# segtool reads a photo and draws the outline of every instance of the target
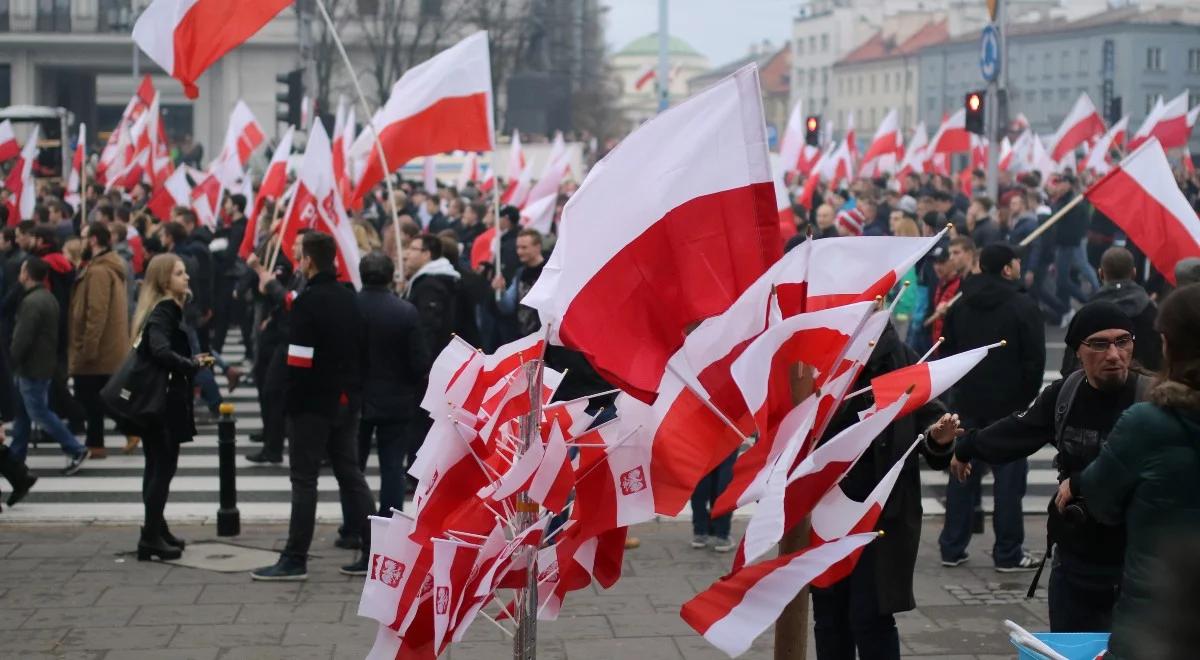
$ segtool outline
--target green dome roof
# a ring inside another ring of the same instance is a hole
[[[633,41],[615,54],[618,55],[655,55],[659,52],[658,39],[658,33],[654,32]],[[669,53],[676,55],[701,56],[701,54],[684,41],[674,36],[669,36]]]

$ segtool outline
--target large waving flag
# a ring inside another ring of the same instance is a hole
[[[197,98],[200,93],[194,82],[218,59],[250,38],[284,9],[292,4],[291,0],[257,0],[250,2],[235,0],[155,0],[143,12],[134,26],[132,34],[134,40],[143,51],[173,77],[180,81],[188,98]]]
[[[1186,145],[1190,135],[1191,127],[1188,122],[1188,93],[1186,90],[1165,103],[1160,98],[1135,135],[1130,141],[1129,149],[1136,149],[1151,138],[1156,138],[1164,150],[1182,147]]]
[[[1084,92],[1079,97],[1060,125],[1052,140],[1052,150],[1050,155],[1053,160],[1059,161],[1081,144],[1104,132],[1105,128],[1104,122],[1089,96]]]
[[[966,129],[965,122],[965,108],[960,108],[943,121],[934,137],[930,141],[927,150],[927,154],[945,154],[969,151],[971,147],[970,134]]]
[[[1153,265],[1174,285],[1174,267],[1182,258],[1200,256],[1200,220],[1176,184],[1168,161],[1156,138],[1151,137],[1084,193],[1094,207],[1113,220],[1148,257]]]
[[[871,144],[861,159],[864,168],[869,164],[888,155],[895,157],[901,152],[902,143],[897,110],[892,108],[880,123],[875,133]]]
[[[806,144],[805,139],[806,135],[802,110],[802,101],[797,100],[791,109],[785,131],[780,143],[779,151],[781,164],[785,172],[801,170],[800,163]]]
[[[681,346],[688,326],[722,312],[780,256],[781,246],[756,67],[752,64],[646,123],[597,164],[565,208],[559,241],[538,282],[523,301],[551,325],[553,341],[581,351],[608,380],[648,401],[654,398],[669,357]]]
[[[260,216],[268,199],[279,202],[285,192],[287,184],[287,163],[291,152],[295,127],[289,126],[278,143],[262,179],[253,209],[249,215],[246,229],[238,253],[240,258],[244,259],[254,250],[254,243],[259,232]]]
[[[35,124],[21,151],[18,159],[9,173],[5,186],[15,201],[15,208],[18,216],[9,218],[9,226],[17,224],[21,220],[32,218],[36,200],[36,189],[33,171],[33,164],[37,159],[40,151],[38,144],[40,137],[40,128]]]
[[[9,160],[18,156],[21,148],[16,136],[11,120],[5,119],[0,125],[0,163]]]
[[[414,158],[459,149],[473,151],[491,151],[494,147],[494,129],[492,121],[492,84],[487,32],[479,31],[405,73],[393,86],[387,103],[372,121],[373,130],[377,134],[387,160],[386,170],[380,161],[377,147],[368,140],[358,140],[352,151],[366,154],[366,166],[354,196],[361,197],[388,173]]]

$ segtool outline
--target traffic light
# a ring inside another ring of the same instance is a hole
[[[984,93],[981,91],[973,91],[966,94],[965,99],[965,127],[968,132],[979,135],[983,135],[985,131],[984,124]]]
[[[811,115],[806,118],[805,127],[806,132],[805,137],[805,141],[807,145],[816,147],[820,145],[820,117],[816,115]]]
[[[290,72],[276,75],[277,83],[283,87],[277,94],[276,99],[278,104],[276,115],[277,122],[283,123],[299,127],[301,123],[303,100],[304,96],[303,69],[297,69]]]

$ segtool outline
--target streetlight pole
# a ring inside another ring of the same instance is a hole
[[[664,112],[669,106],[670,100],[669,59],[668,0],[659,0],[658,53],[657,73],[658,91],[658,112]]]

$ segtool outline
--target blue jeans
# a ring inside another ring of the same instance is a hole
[[[31,423],[36,423],[59,444],[63,452],[74,458],[84,451],[84,445],[79,442],[60,418],[49,409],[49,397],[50,379],[32,379],[17,377],[16,382],[19,393],[12,431],[12,441],[10,449],[16,458],[24,463],[26,457],[28,442],[31,431]]]
[[[1071,297],[1077,300],[1082,304],[1088,303],[1088,298],[1071,277],[1071,269],[1076,268],[1095,293],[1100,287],[1098,277],[1088,260],[1084,245],[1082,243],[1072,246],[1057,246],[1054,260],[1056,271],[1056,295],[1069,305]]]
[[[734,463],[736,456],[736,450],[706,476],[699,481],[691,498],[693,521],[693,531],[695,536],[711,536],[723,539],[729,539],[732,513],[713,519],[709,514],[712,506],[732,480]]]
[[[1062,299],[1061,292],[1056,293],[1048,290],[1049,268],[1054,256],[1054,246],[1038,241],[1034,245],[1029,261],[1029,268],[1034,275],[1031,291],[1036,300],[1048,308],[1055,316],[1060,317],[1070,309],[1069,301]]]
[[[216,414],[223,399],[211,368],[197,370],[194,381],[200,390],[200,396],[210,411]],[[197,331],[188,324],[184,324],[184,329],[189,341],[189,346],[194,356],[202,351]],[[215,366],[225,366],[223,361],[218,354],[213,353]]]
[[[954,560],[965,552],[971,538],[974,512],[984,472],[990,467],[994,476],[994,503],[993,524],[995,535],[993,559],[995,566],[1013,566],[1022,559],[1024,537],[1022,501],[1025,494],[1028,465],[1026,457],[1004,464],[991,466],[981,461],[971,460],[971,474],[964,483],[950,476],[946,492],[946,511],[943,529],[938,539],[942,560]]]

